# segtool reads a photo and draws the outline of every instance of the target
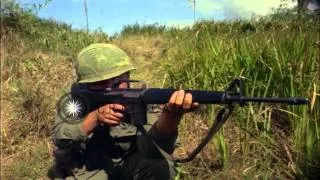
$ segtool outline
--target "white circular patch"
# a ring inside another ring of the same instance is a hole
[[[77,123],[83,120],[83,117],[87,114],[89,109],[89,105],[87,101],[83,98],[79,97],[74,97],[70,94],[72,93],[68,93],[64,95],[63,95],[58,102],[57,107],[57,112],[60,118],[64,121],[70,123]]]

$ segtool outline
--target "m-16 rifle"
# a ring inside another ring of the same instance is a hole
[[[145,134],[146,132],[142,126],[147,122],[147,104],[164,104],[168,102],[172,94],[177,89],[165,88],[146,88],[144,81],[130,80],[126,81],[130,85],[130,83],[141,83],[141,87],[137,88],[129,88],[123,89],[117,88],[119,83],[124,82],[125,81],[119,81],[114,83],[113,88],[109,88],[104,90],[89,90],[88,84],[74,83],[71,88],[71,93],[67,95],[70,98],[64,98],[60,104],[63,103],[68,107],[61,111],[58,110],[60,116],[67,121],[72,122],[72,120],[80,119],[90,112],[106,104],[114,103],[123,104],[127,107],[126,111],[129,115],[132,124]],[[189,154],[186,158],[180,159],[171,158],[176,162],[187,162],[192,160],[203,148],[211,139],[216,132],[221,128],[232,112],[236,104],[243,106],[249,102],[266,103],[284,103],[292,105],[301,105],[309,103],[308,99],[299,97],[292,97],[288,98],[284,97],[246,97],[244,94],[244,86],[242,80],[238,79],[234,79],[230,84],[228,88],[224,91],[213,91],[191,90],[186,90],[186,93],[191,93],[193,98],[193,102],[197,102],[200,104],[223,104],[224,106],[218,113],[215,121],[209,130],[207,135],[199,144],[192,153]]]

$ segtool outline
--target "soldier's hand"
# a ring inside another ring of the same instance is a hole
[[[101,107],[97,110],[98,116],[98,120],[103,123],[113,126],[114,125],[118,125],[123,119],[124,115],[123,113],[126,107],[120,104],[107,104]]]
[[[171,96],[169,101],[166,105],[166,110],[170,113],[178,114],[182,114],[188,112],[190,112],[198,108],[199,104],[200,103],[194,102],[193,103],[192,94],[190,93],[185,93],[185,91],[183,90],[178,90],[180,91],[175,91]]]
[[[187,93],[186,94],[184,90],[178,90],[180,91],[175,91],[171,96],[168,103],[165,104],[165,110],[160,116],[158,120],[155,124],[155,129],[156,129],[160,132],[167,134],[171,134],[177,132],[177,129],[181,118],[184,113],[193,111],[194,110],[199,107],[199,103],[195,102],[193,102],[192,95],[191,93]]]

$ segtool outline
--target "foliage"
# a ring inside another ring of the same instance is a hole
[[[319,26],[313,24],[319,22],[302,18],[281,19],[272,16],[253,21],[215,22],[205,21],[196,23],[193,27],[193,32],[181,34],[172,41],[170,45],[172,54],[164,65],[169,75],[167,86],[173,86],[177,88],[182,85],[186,88],[214,90],[223,90],[232,79],[239,77],[244,79],[246,83],[246,93],[250,96],[278,96],[282,97],[297,96],[310,97],[313,108],[303,107],[260,105],[250,104],[248,108],[241,108],[237,110],[235,119],[238,127],[244,131],[239,134],[241,138],[239,155],[245,163],[252,164],[255,158],[255,166],[249,167],[251,171],[246,170],[245,166],[240,169],[244,177],[250,179],[257,175],[266,179],[283,178],[292,178],[296,176],[314,178],[320,175],[316,172],[320,167],[318,154],[320,149],[319,140],[320,135],[319,128],[319,117],[320,111],[318,98],[320,85],[319,76]],[[217,135],[217,147],[222,159],[222,163],[231,162],[225,154],[225,139],[229,137],[225,129],[224,134],[225,138],[221,138],[221,134]],[[277,165],[283,168],[274,169]],[[208,112],[214,114],[215,110]],[[290,166],[286,168],[288,162]],[[269,171],[270,167],[273,171]]]
[[[57,21],[53,19],[42,19],[38,17],[34,14],[33,10],[20,8],[17,4],[13,4],[13,1],[10,5],[2,7],[4,8],[1,15],[1,22],[3,26],[3,30],[2,33],[5,33],[7,37],[5,38],[9,38],[16,35],[21,36],[18,38],[24,42],[29,42],[28,50],[32,51],[35,49],[40,50],[43,52],[53,52],[61,54],[68,56],[74,56],[79,50],[88,45],[92,43],[101,42],[108,42],[109,40],[108,36],[99,29],[97,31],[89,33],[89,34],[83,30],[73,29],[70,25]],[[17,34],[12,34],[16,32],[20,32]]]
[[[120,35],[121,37],[137,35],[155,35],[162,34],[166,29],[165,25],[161,25],[156,23],[156,24],[147,25],[143,25],[143,26],[137,23],[133,25],[127,25],[122,28]]]

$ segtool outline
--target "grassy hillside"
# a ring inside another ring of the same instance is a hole
[[[1,48],[1,117],[2,179],[46,179],[47,172],[53,162],[52,155],[53,146],[50,137],[56,100],[60,97],[62,89],[66,88],[76,79],[72,69],[74,59],[80,50],[91,43],[98,42],[114,43],[126,51],[132,58],[137,69],[132,76],[136,79],[143,79],[152,87],[176,87],[209,90],[224,90],[233,78],[244,78],[246,85],[246,93],[251,96],[301,96],[310,98],[310,105],[297,107],[281,105],[251,104],[242,108],[238,107],[230,119],[200,155],[190,163],[181,165],[179,169],[179,179],[317,179],[320,171],[320,104],[319,100],[320,78],[320,52],[319,21],[315,18],[294,16],[283,12],[257,20],[224,22],[202,21],[195,23],[193,27],[183,29],[169,28],[159,25],[142,26],[138,25],[126,26],[120,34],[111,37],[99,31],[87,33],[83,30],[74,30],[69,25],[51,20],[39,19],[31,13],[18,8],[14,11],[2,11]],[[199,113],[186,115],[180,129],[180,138],[181,146],[175,151],[175,155],[182,156],[191,151],[205,134],[212,123],[213,118],[222,106],[206,106]]]

